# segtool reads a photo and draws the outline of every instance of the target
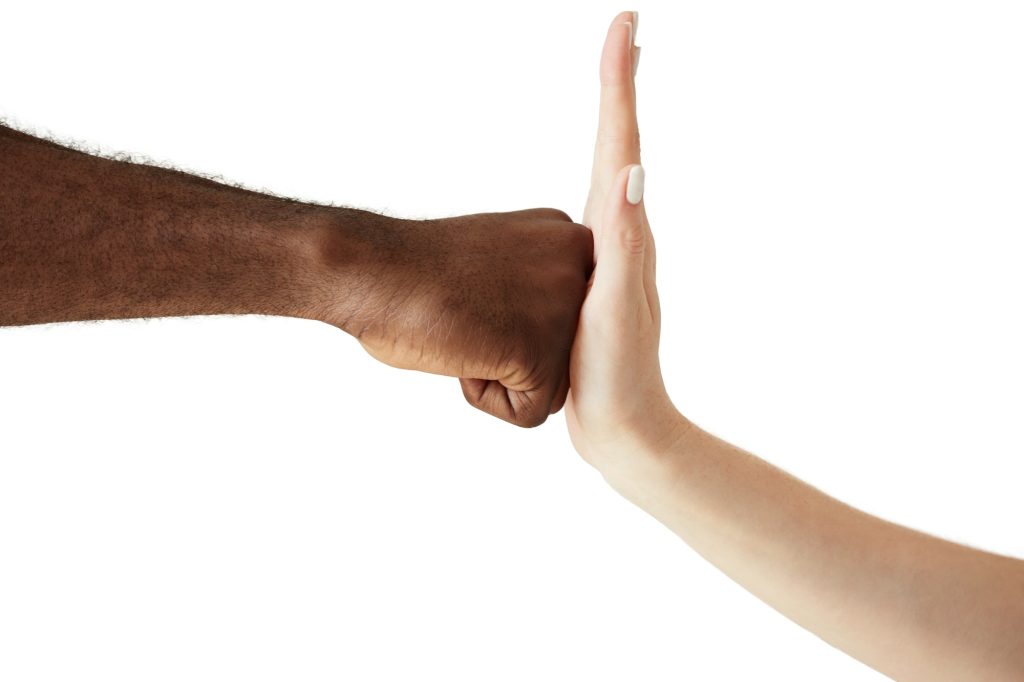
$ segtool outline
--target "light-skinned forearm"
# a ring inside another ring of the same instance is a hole
[[[872,667],[899,680],[1024,680],[1024,562],[958,545],[878,519],[839,502],[773,466],[705,432],[676,415],[679,425],[669,443],[635,445],[639,454],[633,464],[605,476],[614,487],[669,527],[693,548],[745,588],[799,624]]]
[[[763,461],[704,432],[679,415],[666,394],[659,362],[661,308],[656,284],[654,235],[646,212],[633,79],[640,50],[634,44],[638,15],[623,11],[610,25],[601,59],[601,110],[587,218],[598,242],[594,281],[585,301],[573,351],[572,390],[565,417],[573,445],[623,495],[656,517],[735,581],[796,622],[865,663],[900,680],[1024,680],[1024,562],[967,548],[888,523],[842,504]]]

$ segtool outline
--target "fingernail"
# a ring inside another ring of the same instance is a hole
[[[629,171],[626,192],[626,198],[629,203],[635,205],[639,203],[643,198],[645,179],[645,172],[642,166],[638,164],[633,166]]]
[[[639,15],[638,11],[632,11],[632,38],[631,42],[635,42],[637,32],[638,34]]]
[[[633,75],[635,78],[637,71],[641,53],[641,47],[638,46],[634,48],[633,65]]]
[[[626,22],[626,26],[628,27],[628,40],[627,47],[632,48],[634,41],[634,25],[630,22]]]

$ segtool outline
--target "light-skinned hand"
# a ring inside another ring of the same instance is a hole
[[[640,146],[636,110],[635,72],[640,48],[635,46],[637,13],[624,11],[615,18],[607,33],[600,64],[601,89],[599,123],[592,173],[592,182],[583,221],[594,233],[595,269],[582,310],[570,362],[570,394],[566,404],[566,419],[572,442],[583,458],[607,475],[628,462],[620,461],[640,445],[670,439],[683,425],[665,390],[659,363],[660,308],[655,279],[655,247],[643,200],[645,174],[640,162]]]

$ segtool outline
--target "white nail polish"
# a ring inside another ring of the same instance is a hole
[[[626,198],[629,203],[635,205],[639,203],[643,198],[645,179],[645,171],[641,165],[635,165],[629,170],[626,192]]]
[[[637,71],[641,53],[641,47],[638,46],[634,48],[633,65],[633,75],[635,78]]]

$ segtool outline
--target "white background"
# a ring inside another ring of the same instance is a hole
[[[62,325],[0,330],[0,674],[3,680],[417,680],[874,680],[880,677],[775,614],[708,566],[665,529],[615,495],[571,449],[560,414],[535,431],[517,430],[464,406],[456,380],[397,371],[375,363],[350,338],[324,324],[286,319],[212,318]],[[659,245],[665,379],[678,406],[696,422],[851,503],[895,521],[995,551],[1024,556],[1022,477],[1024,230],[1024,16],[1018,2],[867,1],[842,3],[727,1],[641,3],[639,89],[649,212]],[[597,112],[597,54],[617,3],[511,3],[289,3],[224,7],[204,3],[4,3],[0,62],[0,112],[15,124],[108,151],[125,151],[277,193],[422,217],[551,205],[581,216]]]

